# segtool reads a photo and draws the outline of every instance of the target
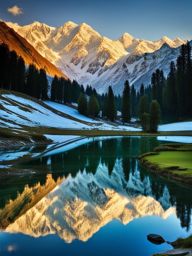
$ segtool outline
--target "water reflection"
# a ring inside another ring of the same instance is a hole
[[[159,143],[156,139],[142,138],[118,138],[120,139],[99,140],[85,144],[69,151],[44,157],[18,165],[13,171],[12,175],[8,174],[0,177],[3,182],[0,191],[1,204],[0,205],[0,228],[10,232],[19,232],[36,237],[44,236],[50,234],[56,234],[68,243],[76,239],[86,241],[103,226],[115,219],[119,220],[122,224],[127,224],[133,220],[145,216],[159,216],[164,219],[168,218],[172,214],[177,214],[183,228],[189,229],[191,221],[190,219],[191,215],[192,201],[190,197],[191,190],[177,186],[165,180],[160,179],[149,173],[140,166],[136,157],[140,154],[153,149]],[[20,176],[23,172],[28,174]]]

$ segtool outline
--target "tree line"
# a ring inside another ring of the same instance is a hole
[[[17,91],[42,100],[51,100],[63,104],[67,104],[76,103],[80,102],[84,100],[84,95],[90,99],[88,106],[85,104],[83,108],[79,107],[79,110],[82,114],[89,115],[96,117],[101,109],[103,97],[97,94],[96,90],[89,86],[85,89],[75,81],[66,80],[62,77],[55,76],[52,80],[51,84],[49,89],[48,77],[45,70],[43,69],[38,70],[36,66],[32,64],[27,66],[22,57],[17,55],[16,51],[11,51],[7,45],[3,43],[4,44],[0,44],[0,88],[3,89]]]
[[[27,69],[24,61],[22,57],[17,55],[16,51],[10,51],[6,44],[0,44],[0,71],[1,69],[0,78],[0,88],[8,90],[12,90],[20,92],[25,93],[33,97],[44,100],[48,99],[48,83],[46,71],[43,69],[38,70],[32,63]]]
[[[149,131],[153,132],[157,131],[159,122],[168,122],[179,121],[189,119],[192,117],[192,105],[191,101],[192,97],[192,71],[191,48],[190,44],[188,41],[187,44],[181,46],[180,54],[176,61],[176,65],[173,61],[170,64],[170,70],[166,79],[162,70],[158,69],[152,74],[151,80],[151,84],[145,88],[143,83],[138,91],[134,87],[134,85],[130,86],[128,81],[125,82],[122,98],[120,96],[119,104],[123,123],[129,123],[132,117],[138,117],[144,131]],[[103,98],[103,106],[102,110],[103,116],[112,121],[115,121],[117,117],[117,103],[118,97],[115,98],[112,88],[109,86],[107,94],[102,96]]]
[[[191,48],[189,42],[185,45],[181,46],[180,54],[175,65],[174,61],[170,63],[170,70],[166,79],[163,71],[158,69],[152,74],[151,83],[147,88],[142,84],[137,91],[134,85],[130,86],[129,81],[125,81],[124,88],[122,96],[114,94],[110,85],[106,94],[99,95],[91,86],[84,87],[76,82],[55,76],[51,81],[50,90],[46,72],[42,69],[38,70],[32,63],[27,68],[22,57],[18,56],[15,51],[10,51],[7,45],[3,44],[0,45],[0,88],[22,92],[39,99],[45,100],[50,99],[53,101],[63,104],[77,103],[79,113],[95,117],[99,116],[104,118],[113,122],[117,119],[117,111],[121,112],[121,119],[123,123],[129,123],[133,117],[138,117],[141,123],[143,130],[148,131],[156,131],[161,118],[162,122],[170,121],[174,121],[191,118],[192,114],[191,100],[192,98],[192,71]]]
[[[192,117],[192,105],[191,101],[192,97],[192,68],[191,51],[191,47],[189,42],[186,44],[181,46],[180,54],[176,61],[176,64],[173,62],[170,63],[170,67],[169,72],[166,79],[162,70],[157,69],[152,75],[151,84],[146,90],[142,85],[140,91],[140,96],[138,106],[138,115],[140,119],[142,127],[145,131],[149,130],[150,126],[150,120],[149,122],[150,112],[153,110],[148,106],[151,101],[155,101],[154,105],[156,110],[156,118],[158,115],[158,119],[160,122],[160,111],[161,113],[161,118],[162,122],[168,122],[179,121],[189,119]]]

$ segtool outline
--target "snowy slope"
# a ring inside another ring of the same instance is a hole
[[[61,116],[50,109],[46,108],[46,105],[44,106],[32,100],[11,94],[4,94],[0,96],[0,126],[3,127],[17,128],[19,127],[26,126],[35,127],[40,126],[60,128],[69,128],[73,129],[78,127],[79,129],[84,128],[88,128],[89,126],[85,124],[81,123],[81,120],[78,122],[68,118]]]
[[[79,114],[78,110],[76,109],[63,104],[60,104],[55,102],[49,101],[45,101],[44,103],[49,106],[56,110],[57,110],[63,113],[67,113],[67,114],[76,118],[83,121],[91,123],[98,123],[97,121],[83,115]]]
[[[31,98],[18,96],[14,94],[6,93],[0,95],[0,127],[4,128],[17,129],[23,129],[26,127],[48,127],[68,129],[88,129],[107,130],[136,131],[140,131],[141,129],[130,126],[120,125],[113,125],[101,120],[97,121],[79,114],[77,110],[68,106],[48,101],[44,103],[40,101],[34,100]],[[158,126],[160,131],[192,131],[192,122],[180,122]],[[55,137],[53,141],[65,140],[65,138],[60,137]]]
[[[46,104],[40,101],[36,101],[29,98],[26,98],[12,94],[5,93],[0,95],[0,127],[7,128],[17,129],[21,129],[25,127],[47,127],[69,129],[87,129],[110,130],[140,131],[140,129],[128,126],[120,126],[108,124],[102,121],[96,121],[90,118],[80,115],[76,110],[65,105],[51,102],[46,102]],[[55,137],[54,141],[60,139]]]
[[[167,73],[170,62],[175,61],[178,55],[179,51],[174,49],[186,42],[178,37],[173,40],[165,36],[159,40],[155,41],[144,40],[135,38],[126,32],[118,40],[113,40],[101,35],[86,23],[78,24],[70,21],[59,27],[51,27],[45,24],[37,22],[24,26],[8,22],[6,23],[22,36],[26,38],[38,51],[42,55],[62,70],[70,79],[74,79],[85,86],[89,83],[101,93],[106,91],[108,86],[112,85],[117,95],[122,92],[124,82],[127,78],[138,87],[142,82],[148,86],[152,72],[157,68],[161,68]]]

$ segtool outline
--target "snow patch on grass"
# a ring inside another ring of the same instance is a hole
[[[0,116],[4,117],[6,119],[19,125],[24,125],[32,127],[42,126],[47,127],[61,128],[72,129],[77,129],[88,128],[89,126],[67,118],[60,116],[48,109],[39,104],[34,101],[10,94],[4,94],[1,96],[8,100],[13,100],[13,104],[12,105],[9,101],[5,102],[4,100],[0,100],[0,105],[1,105],[6,109],[4,110],[0,110]],[[27,110],[26,112],[26,107],[28,108]]]

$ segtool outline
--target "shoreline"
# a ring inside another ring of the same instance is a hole
[[[149,171],[158,175],[166,178],[170,181],[178,183],[185,185],[190,186],[192,185],[192,171],[188,168],[177,163],[176,162],[173,166],[172,161],[174,162],[177,159],[179,155],[184,154],[190,153],[192,156],[192,144],[183,144],[179,143],[174,146],[171,144],[165,144],[162,146],[158,147],[154,149],[154,152],[149,152],[139,156],[139,160],[142,166],[143,166]],[[166,160],[168,159],[163,159],[162,155],[165,153],[168,154],[167,151],[171,155],[172,153],[171,159],[169,159],[171,163],[167,163]]]

